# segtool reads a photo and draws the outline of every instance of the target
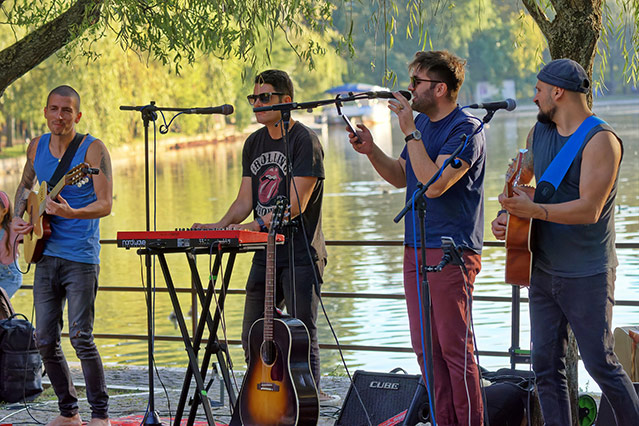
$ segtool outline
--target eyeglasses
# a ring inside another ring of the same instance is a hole
[[[445,83],[445,82],[440,80],[422,79],[414,76],[410,76],[410,81],[413,87],[416,87],[419,83],[423,82],[440,83]]]
[[[275,92],[265,92],[265,93],[249,95],[247,97],[248,101],[250,105],[254,105],[258,98],[260,102],[264,104],[269,103],[271,99],[271,96],[276,95],[282,96],[285,93]]]

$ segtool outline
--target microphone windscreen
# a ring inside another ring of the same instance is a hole
[[[411,92],[410,92],[406,90],[400,90],[399,92],[408,100],[410,100],[412,96]]]
[[[233,114],[234,110],[234,108],[232,105],[228,104],[224,104],[223,106],[222,104],[222,114],[224,115],[228,115]]]
[[[516,107],[516,101],[513,99],[509,98],[505,100],[507,105],[505,109],[508,111],[513,111]]]

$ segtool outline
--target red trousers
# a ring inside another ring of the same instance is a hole
[[[466,288],[460,266],[448,265],[440,272],[427,273],[430,290],[431,304],[432,351],[433,356],[436,423],[440,426],[483,426],[483,406],[479,381],[479,373],[474,357],[473,335],[470,329],[470,302],[475,278],[481,267],[481,255],[466,250],[463,255],[468,274]],[[422,278],[421,274],[416,278],[415,248],[405,247],[404,256],[404,285],[410,329],[411,341],[426,384],[426,378],[422,345],[422,328],[423,320],[420,302]],[[437,265],[441,260],[443,253],[441,249],[426,249],[426,265]],[[421,268],[421,253],[417,249],[417,260]]]

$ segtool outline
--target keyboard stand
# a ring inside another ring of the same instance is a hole
[[[224,384],[228,393],[230,406],[234,407],[237,399],[229,371],[230,358],[226,346],[221,345],[217,337],[217,331],[221,318],[232,271],[237,253],[262,249],[266,245],[247,247],[226,247],[219,245],[214,251],[207,248],[175,248],[155,247],[151,246],[137,250],[139,255],[151,254],[156,256],[160,265],[171,300],[176,319],[185,347],[189,360],[181,393],[174,419],[174,425],[181,425],[182,417],[191,385],[191,380],[195,379],[196,387],[193,397],[187,425],[193,425],[195,420],[199,404],[202,404],[208,423],[214,426],[215,422],[210,402],[204,382],[212,355],[216,355]],[[191,339],[166,259],[167,253],[185,253],[191,273],[191,283],[197,294],[202,310],[194,335]],[[197,269],[196,256],[197,254],[214,255],[213,267],[206,292],[205,292]],[[214,315],[211,317],[211,308],[215,286],[220,271],[222,267],[222,258],[224,253],[228,255],[220,293]],[[202,364],[198,363],[198,353],[203,339],[204,333],[208,327],[209,337],[202,359]]]

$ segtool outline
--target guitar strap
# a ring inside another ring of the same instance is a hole
[[[546,169],[537,185],[535,193],[535,202],[546,202],[553,196],[568,170],[579,150],[583,145],[585,141],[585,135],[596,126],[602,124],[607,124],[605,121],[593,115],[585,119],[564,145]]]
[[[54,187],[66,172],[68,170],[70,163],[76,152],[85,135],[78,133],[77,132],[74,138],[68,146],[50,180],[48,183],[49,187]]]

